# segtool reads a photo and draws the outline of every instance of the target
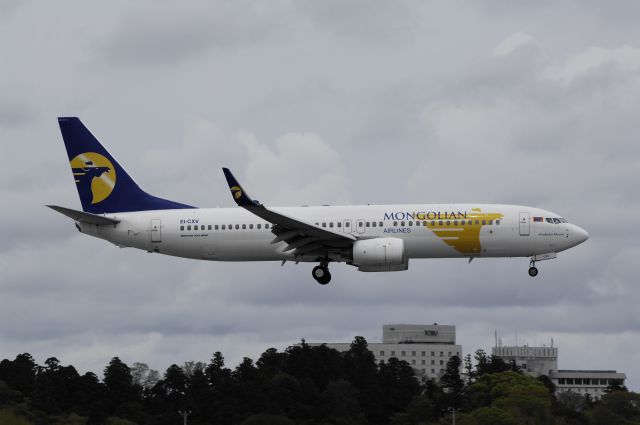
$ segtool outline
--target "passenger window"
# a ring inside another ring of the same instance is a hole
[[[431,221],[431,226],[435,226],[435,221]]]
[[[215,230],[218,230],[219,229],[219,225],[215,225]]]
[[[191,230],[191,226],[189,224],[187,227],[187,230],[191,231],[189,230]]]
[[[183,231],[184,231],[184,226],[180,226],[180,230]]]
[[[393,226],[397,226],[398,224],[397,220],[396,222],[395,220],[393,223]]]
[[[443,221],[441,219],[439,222],[440,227],[441,226],[443,225]]]
[[[359,222],[358,223],[358,227],[363,227],[363,222],[361,221]]]
[[[350,222],[346,222],[345,225],[345,227],[350,227],[351,222],[350,224]]]
[[[480,223],[479,220],[476,220],[475,223],[477,225],[481,224]]]
[[[231,230],[233,229],[233,225],[231,224],[229,224],[228,229]]]
[[[458,225],[458,221],[456,220],[453,222],[456,227]]]
[[[249,229],[253,229],[254,225],[253,224],[249,224]]]
[[[326,222],[323,222],[322,225],[323,228],[326,227]]]
[[[372,227],[376,227],[377,225],[377,223],[375,222],[370,223],[372,224]]]
[[[265,229],[269,229],[269,224],[267,224],[269,223],[265,224]]]
[[[246,224],[242,224],[242,229],[246,229]]]
[[[337,222],[337,227],[340,228],[341,228],[342,224],[341,222]]]
[[[488,223],[489,225],[493,225],[493,221],[491,220],[489,220]]]
[[[446,222],[447,227],[448,225],[449,227],[451,223],[448,219]]]
[[[236,224],[235,227],[236,230],[239,230],[240,226],[239,224]]]
[[[405,226],[405,222],[403,221],[401,221],[401,227],[404,227]]]
[[[370,222],[366,222],[365,226],[368,227],[370,227]]]
[[[486,225],[486,220],[482,220],[482,225]]]
[[[496,225],[500,225],[500,220],[496,220],[495,223]]]
[[[408,224],[409,227],[413,226],[413,222],[411,221],[409,221]]]
[[[261,229],[261,224],[257,224],[257,229]]]
[[[224,230],[226,229],[226,225],[221,225],[221,229]]]
[[[208,225],[208,230],[212,230],[212,225]]]
[[[332,228],[333,228],[334,223],[333,222],[329,222],[329,227]]]
[[[381,220],[379,223],[379,227],[383,227],[383,223]]]

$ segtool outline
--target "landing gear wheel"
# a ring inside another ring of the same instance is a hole
[[[312,275],[317,282],[322,285],[325,285],[329,283],[331,279],[331,275],[329,271],[327,266],[321,265],[317,265],[319,266],[314,267],[312,273]]]
[[[528,271],[528,274],[532,277],[534,277],[538,275],[538,270],[535,266],[531,266]]]

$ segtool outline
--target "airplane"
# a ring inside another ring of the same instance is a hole
[[[390,272],[407,270],[411,259],[434,258],[466,258],[470,263],[474,258],[497,257],[529,257],[528,275],[538,276],[537,262],[556,258],[558,253],[583,243],[589,236],[586,231],[555,213],[538,208],[515,205],[489,204],[430,204],[270,207],[252,198],[227,167],[222,169],[237,208],[200,208],[152,196],[142,190],[77,117],[60,117],[59,124],[83,211],[52,205],[47,206],[75,221],[76,228],[82,233],[109,241],[120,247],[132,247],[151,252],[186,258],[216,261],[270,261],[316,263],[311,276],[323,286],[332,280],[328,264],[345,262],[363,272]]]

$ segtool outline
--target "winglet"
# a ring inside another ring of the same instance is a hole
[[[223,171],[228,184],[230,190],[235,201],[240,207],[257,206],[261,205],[259,202],[251,199],[228,168],[223,167]]]

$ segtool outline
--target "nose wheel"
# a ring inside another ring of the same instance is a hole
[[[534,277],[536,277],[538,274],[538,270],[535,266],[535,261],[532,260],[530,263],[530,268],[529,266],[528,272],[529,276]]]
[[[313,268],[312,273],[313,278],[321,285],[325,285],[329,283],[331,279],[331,275],[328,268],[328,264],[321,264]]]

